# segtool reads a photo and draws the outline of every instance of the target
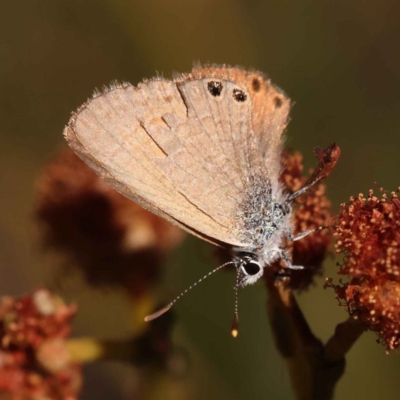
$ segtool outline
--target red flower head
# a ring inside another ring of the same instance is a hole
[[[46,247],[57,250],[64,258],[68,267],[76,267],[82,272],[88,283],[97,286],[123,286],[135,297],[144,294],[151,285],[158,281],[167,253],[184,239],[184,232],[162,219],[145,210],[113,189],[100,178],[69,149],[65,149],[55,161],[47,166],[38,183],[38,197],[35,214],[43,233],[43,241]]]
[[[329,280],[327,286],[333,287],[339,300],[347,306],[350,314],[359,319],[371,330],[377,333],[380,339],[388,350],[399,348],[400,342],[400,201],[395,191],[389,196],[381,190],[381,198],[376,197],[371,190],[367,199],[361,194],[356,198],[351,198],[349,204],[342,204],[335,229],[335,236],[337,237],[336,252],[345,256],[340,266],[339,273],[348,277],[350,282],[339,285],[333,285]]]
[[[80,366],[72,363],[65,342],[70,333],[70,322],[76,312],[76,306],[66,306],[61,299],[52,294],[49,290],[42,288],[18,299],[7,297],[2,298],[0,306],[0,393],[8,393],[10,399],[35,399],[50,398],[56,400],[72,400],[76,399],[81,386],[81,371]]]
[[[309,287],[314,281],[314,277],[320,275],[323,262],[326,257],[331,240],[332,235],[329,229],[325,229],[313,233],[302,239],[289,244],[292,248],[294,265],[301,265],[305,267],[303,270],[296,270],[290,271],[290,286],[292,289],[303,290]],[[326,195],[326,188],[324,183],[320,182],[304,195],[296,199],[294,207],[297,207],[294,220],[294,232],[297,233],[323,226],[328,226],[331,218],[331,204]],[[299,190],[309,178],[303,174],[302,155],[297,152],[292,155],[285,152],[282,159],[282,163],[285,167],[281,177],[282,183],[292,192]],[[337,159],[341,151],[335,148],[333,154]],[[317,166],[316,173],[320,172]]]

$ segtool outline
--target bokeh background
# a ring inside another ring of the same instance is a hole
[[[146,0],[17,0],[1,2],[0,18],[0,294],[18,295],[44,283],[55,286],[59,268],[45,260],[38,244],[32,213],[35,194],[34,184],[42,168],[62,144],[62,131],[71,114],[95,89],[115,79],[135,83],[158,72],[170,77],[172,71],[189,72],[194,61],[236,64],[265,71],[295,102],[288,131],[288,145],[304,154],[306,167],[314,166],[313,147],[336,142],[342,147],[342,158],[328,182],[329,195],[336,209],[352,195],[382,186],[390,191],[399,187],[400,119],[400,2],[393,0],[312,1],[262,0]],[[275,350],[265,314],[265,292],[262,284],[245,290],[240,295],[241,333],[237,340],[231,339],[229,331],[233,307],[233,275],[218,274],[176,306],[178,322],[174,331],[174,342],[189,349],[191,367],[185,382],[176,380],[175,387],[192,384],[192,398],[223,399],[291,399],[292,395],[284,363]],[[400,391],[400,358],[398,354],[386,355],[373,334],[365,334],[349,353],[346,373],[337,387],[337,399],[395,399]],[[125,296],[115,291],[100,291],[89,288],[77,277],[61,287],[65,298],[79,302],[79,312],[74,325],[76,335],[95,335],[105,337],[123,337],[129,330],[130,311]],[[85,385],[80,399],[132,399],[136,390],[131,367],[114,363],[99,363],[85,368]],[[347,317],[345,311],[338,306],[331,291],[323,291],[321,278],[315,287],[298,298],[315,334],[325,341],[332,333],[336,324]],[[210,269],[209,258],[202,243],[192,238],[176,253],[166,276],[166,285],[172,296]],[[335,277],[335,262],[334,258],[327,261],[325,276]]]

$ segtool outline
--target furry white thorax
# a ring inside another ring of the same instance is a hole
[[[270,266],[276,261],[282,258],[286,251],[284,247],[284,240],[292,235],[293,228],[292,225],[292,207],[287,205],[284,200],[281,202],[277,202],[270,198],[267,204],[266,218],[260,221],[257,227],[253,225],[253,234],[254,242],[258,245],[252,250],[248,252],[251,254],[251,259],[257,262],[260,268],[259,272],[253,275],[248,275],[242,266],[242,276],[239,283],[241,287],[253,284],[263,276],[264,268]],[[238,266],[243,264],[243,259],[238,258],[239,262]]]

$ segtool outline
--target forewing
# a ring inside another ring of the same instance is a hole
[[[154,213],[200,237],[213,243],[238,247],[252,248],[243,229],[240,206],[255,177],[268,185],[278,179],[280,167],[281,134],[285,127],[290,105],[289,99],[260,73],[247,71],[240,68],[210,66],[194,68],[192,74],[180,76],[174,81],[159,79],[149,81],[134,87],[128,84],[114,86],[103,93],[97,94],[74,114],[65,130],[65,136],[70,145],[95,171],[120,192]]]
[[[81,107],[71,119],[65,130],[65,136],[70,145],[95,171],[120,192],[154,213],[207,240],[232,246],[249,247],[248,243],[241,241],[235,218],[235,209],[243,187],[239,168],[231,169],[222,146],[215,146],[214,137],[203,132],[205,121],[191,102],[190,83],[165,81],[161,80],[153,80],[140,85],[136,88],[130,85],[120,85],[96,96]],[[248,114],[247,124],[251,121]]]

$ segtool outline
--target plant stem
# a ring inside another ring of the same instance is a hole
[[[345,370],[345,355],[366,328],[361,323],[351,318],[337,326],[335,333],[325,346],[312,332],[291,291],[288,286],[288,282],[283,281],[275,282],[272,277],[266,280],[268,292],[267,311],[275,341],[278,350],[286,361],[292,386],[297,400],[329,400],[333,398],[335,386]]]

